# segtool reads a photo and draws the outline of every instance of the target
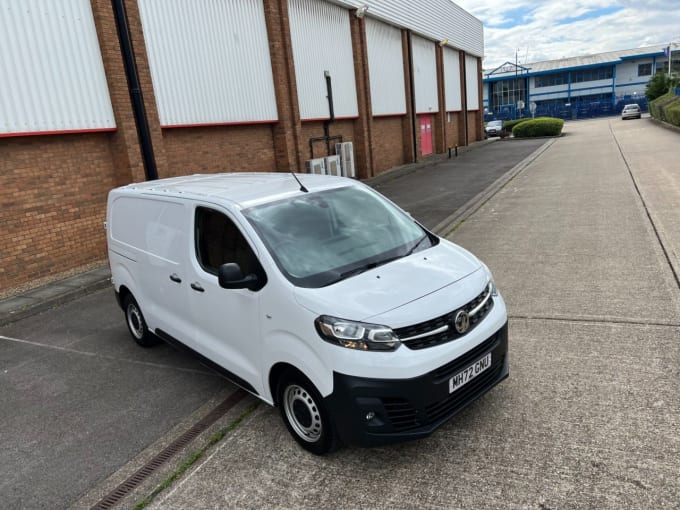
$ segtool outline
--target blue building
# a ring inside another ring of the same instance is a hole
[[[486,119],[511,119],[530,116],[549,116],[567,119],[586,118],[619,113],[625,103],[638,103],[646,112],[647,106],[645,88],[650,78],[657,72],[668,72],[668,57],[662,45],[524,64],[520,65],[510,62],[491,70],[484,70],[483,81],[483,103]],[[680,73],[680,44],[672,44],[671,49],[673,73]]]

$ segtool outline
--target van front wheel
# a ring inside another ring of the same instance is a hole
[[[324,405],[323,400],[313,384],[302,375],[294,371],[288,371],[282,376],[278,388],[278,402],[282,418],[292,436],[303,448],[317,455],[322,455],[336,449],[338,444],[335,432]]]
[[[136,343],[143,347],[151,347],[159,343],[159,339],[152,334],[148,329],[142,313],[136,301],[132,295],[128,293],[123,302],[123,308],[125,313],[126,323],[131,334]]]

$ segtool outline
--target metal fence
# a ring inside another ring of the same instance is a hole
[[[588,119],[606,116],[620,115],[625,104],[637,103],[644,113],[648,111],[648,104],[645,96],[627,96],[618,96],[614,101],[583,101],[573,100],[569,103],[565,102],[555,102],[551,104],[537,104],[533,117],[550,117],[568,120]],[[529,107],[517,109],[515,105],[502,105],[495,111],[486,113],[484,120],[510,120],[520,118],[532,117]]]

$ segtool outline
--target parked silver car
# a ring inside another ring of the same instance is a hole
[[[622,121],[630,118],[636,118],[641,119],[641,110],[638,104],[629,104],[625,105],[622,111]]]
[[[503,129],[503,120],[493,120],[489,121],[485,127],[485,131],[486,137],[496,136],[500,136]]]

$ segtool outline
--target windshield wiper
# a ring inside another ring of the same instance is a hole
[[[425,239],[429,239],[429,235],[424,234],[406,254],[386,258],[381,260],[368,263],[341,273],[335,278],[324,285],[329,285],[345,279],[362,273],[368,270],[387,264],[391,262],[408,256],[415,252],[415,251],[422,243]]]
[[[423,235],[416,243],[404,256],[405,257],[406,257],[414,253],[415,251],[421,244],[425,239],[429,239],[429,237],[427,234],[423,234]]]

